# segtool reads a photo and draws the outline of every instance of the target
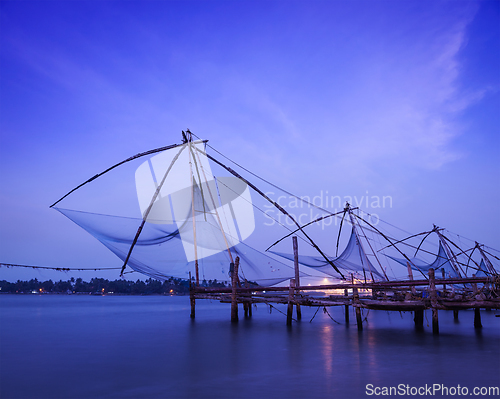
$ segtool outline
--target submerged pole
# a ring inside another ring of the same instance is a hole
[[[345,306],[345,320],[346,324],[349,324],[349,306],[347,303]],[[344,289],[344,296],[347,297],[348,297],[348,289]]]
[[[297,236],[293,236],[292,238],[293,244],[294,259],[295,279],[295,291],[296,295],[300,294],[299,290],[300,288],[299,270],[298,251],[298,247]],[[301,309],[300,304],[297,303],[296,306],[297,320],[301,320]]]
[[[190,301],[191,309],[190,318],[194,319],[195,317],[195,305],[194,288],[191,279],[191,272],[189,272],[189,283],[190,297]]]
[[[416,309],[414,312],[414,318],[415,328],[421,330],[419,329],[423,329],[424,317],[424,310],[422,309]]]
[[[251,317],[252,315],[252,311],[251,292],[250,295],[248,295],[249,300],[244,302],[243,303],[245,318]],[[245,280],[245,288],[250,288],[250,286],[247,280]]]
[[[287,320],[287,326],[291,326],[292,324],[293,308],[293,304],[295,288],[295,279],[290,279],[289,294],[288,299]]]
[[[233,269],[231,276],[232,289],[231,302],[231,322],[237,322],[238,320],[238,314],[237,291],[237,285],[239,261],[239,257],[236,257],[234,264],[232,269]]]
[[[358,306],[356,306],[355,309],[357,326],[359,331],[362,331],[363,327],[362,325],[361,308]],[[358,288],[353,288],[353,302],[359,305],[359,299]]]
[[[481,317],[479,308],[474,308],[474,326],[477,330],[478,329],[482,328]],[[477,301],[478,298],[478,292],[479,294],[477,283],[472,284],[474,296]],[[475,273],[474,275],[473,273],[472,277],[476,277]]]
[[[480,311],[480,308],[475,308],[474,311],[474,327],[477,329],[481,329],[482,327]]]
[[[435,283],[435,270],[431,267],[428,272],[429,276],[429,283],[430,293],[432,312],[432,324],[433,334],[439,334],[438,310],[437,307],[437,295]]]

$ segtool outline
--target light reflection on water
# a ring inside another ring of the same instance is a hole
[[[239,324],[230,324],[230,305],[206,301],[197,301],[197,318],[193,322],[189,317],[189,297],[73,296],[28,296],[0,295],[0,385],[2,398],[276,398],[284,397],[297,398],[365,397],[365,385],[388,386],[402,383],[417,386],[435,383],[473,387],[496,385],[500,369],[500,318],[493,317],[496,312],[482,312],[483,330],[477,333],[473,327],[473,311],[462,311],[458,323],[454,321],[452,312],[440,312],[440,336],[433,336],[428,325],[421,331],[415,331],[411,312],[405,314],[370,311],[363,331],[358,333],[353,312],[350,326],[345,325],[342,307],[333,308],[328,311],[341,325],[335,323],[320,310],[313,321],[309,322],[317,309],[302,307],[303,320],[287,329],[284,316],[274,310],[271,315],[265,305],[259,305],[252,319],[244,319],[241,308]]]

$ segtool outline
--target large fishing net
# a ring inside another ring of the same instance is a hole
[[[298,260],[301,266],[300,279],[317,278],[383,280],[408,278],[408,267],[425,277],[430,267],[444,270],[447,277],[497,274],[499,251],[472,242],[459,236],[453,240],[448,237],[453,234],[436,227],[428,232],[412,235],[350,205],[342,209],[327,209],[314,205],[307,197],[299,197],[285,191],[232,162],[230,168],[209,153],[205,140],[193,141],[191,136],[181,144],[149,151],[127,159],[88,180],[55,203],[53,207],[91,234],[118,257],[126,268],[160,280],[172,277],[186,279],[198,277],[200,282],[230,282],[230,264],[240,257],[239,276],[241,280],[263,285],[273,285],[295,276],[290,235],[298,235],[301,248]],[[278,201],[285,196],[289,201]]]

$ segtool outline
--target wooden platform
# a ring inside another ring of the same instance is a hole
[[[287,324],[291,324],[294,305],[300,320],[300,306],[339,306],[352,307],[356,310],[358,329],[363,329],[360,313],[361,308],[390,311],[415,311],[415,325],[423,325],[423,311],[431,308],[433,312],[433,333],[439,333],[438,310],[453,310],[458,318],[458,310],[476,309],[474,324],[476,328],[481,328],[479,309],[500,309],[500,276],[486,277],[435,279],[434,270],[430,269],[428,279],[375,282],[360,282],[313,286],[295,286],[295,279],[291,279],[289,287],[247,287],[233,279],[233,286],[225,288],[213,288],[197,287],[193,283],[190,290],[192,310],[190,316],[195,317],[195,301],[201,299],[209,299],[232,304],[231,321],[238,321],[238,304],[243,304],[246,316],[251,316],[251,304],[261,303],[272,304],[288,304]],[[339,291],[344,294],[326,295],[329,290]],[[347,310],[346,314],[347,322],[349,313]],[[421,288],[417,293],[416,287]]]

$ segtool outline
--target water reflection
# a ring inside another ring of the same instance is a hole
[[[254,310],[252,319],[241,318],[238,324],[230,323],[230,307],[216,302],[198,301],[195,321],[189,319],[189,297],[44,297],[0,296],[0,380],[3,397],[71,398],[195,398],[253,398],[302,397],[313,398],[336,397],[365,397],[365,384],[385,386],[401,383],[417,386],[436,383],[474,387],[496,385],[500,369],[500,320],[491,312],[482,313],[483,330],[473,328],[473,312],[460,311],[461,324],[455,323],[452,312],[440,312],[440,336],[433,336],[429,327],[418,333],[413,328],[413,314],[407,313],[402,315],[371,311],[361,334],[353,323],[348,327],[334,323],[326,314],[319,312],[313,322],[309,323],[316,309],[302,307],[303,321],[287,329],[284,316],[278,312],[268,313],[263,305]],[[328,309],[334,320],[344,320],[343,308]]]

